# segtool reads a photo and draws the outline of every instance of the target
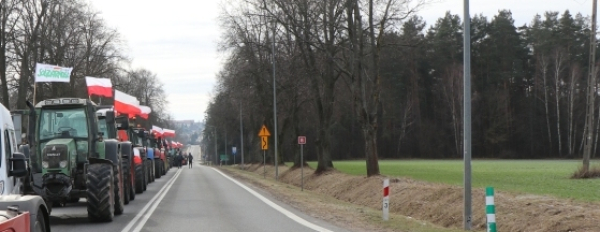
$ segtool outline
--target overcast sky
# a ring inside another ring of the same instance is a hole
[[[219,0],[171,0],[167,1],[145,0],[91,0],[93,8],[101,13],[101,17],[107,22],[108,26],[117,29],[127,44],[127,49],[124,53],[133,59],[132,68],[145,68],[157,74],[164,86],[169,102],[169,110],[176,120],[203,120],[205,111],[212,95],[213,88],[216,83],[216,76],[222,65],[222,56],[217,51],[217,45],[221,31],[218,29]],[[592,0],[470,0],[470,16],[481,13],[490,20],[501,9],[508,9],[512,11],[516,26],[527,24],[532,20],[535,14],[542,14],[546,11],[558,11],[563,12],[568,9],[574,15],[579,12],[586,16],[591,14]],[[429,5],[418,13],[427,21],[427,29],[448,11],[463,16],[463,0],[439,0]]]

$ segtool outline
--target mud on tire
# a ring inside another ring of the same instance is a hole
[[[86,173],[87,201],[88,218],[94,222],[108,222],[113,220],[114,216],[114,204],[115,200],[114,191],[114,179],[112,164],[100,163],[89,165]]]

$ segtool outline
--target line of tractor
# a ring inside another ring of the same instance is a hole
[[[135,199],[136,195],[144,193],[148,185],[167,173],[173,163],[173,158],[181,147],[167,142],[163,135],[134,124],[135,120],[127,114],[118,114],[113,106],[98,105],[89,99],[71,98],[61,98],[44,100],[34,105],[28,102],[28,109],[8,111],[4,106],[0,109],[4,126],[1,139],[12,149],[2,149],[3,160],[8,160],[11,165],[0,165],[0,195],[8,195],[19,198],[31,198],[20,208],[9,208],[18,204],[0,197],[0,230],[4,224],[2,218],[2,213],[19,215],[26,211],[28,217],[20,219],[29,223],[31,231],[50,231],[48,219],[53,207],[62,207],[86,199],[89,220],[93,222],[108,222],[125,211],[125,206]],[[20,127],[27,124],[26,132],[22,137]],[[16,142],[18,138],[23,138],[20,146]],[[5,194],[4,188],[12,192]],[[28,231],[21,228],[16,231]],[[8,207],[4,212],[2,207]]]

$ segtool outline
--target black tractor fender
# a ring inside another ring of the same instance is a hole
[[[121,158],[119,154],[119,144],[117,140],[106,140],[104,141],[105,145],[105,159],[112,161],[113,164],[120,164],[121,162]]]
[[[89,158],[88,159],[88,165],[100,163],[104,163],[112,165],[115,164],[110,160],[106,159],[96,158],[91,157]]]

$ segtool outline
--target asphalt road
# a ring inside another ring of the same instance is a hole
[[[56,232],[69,231],[83,232],[102,231],[136,231],[159,232],[190,231],[247,232],[292,231],[296,232],[309,231],[348,231],[311,217],[269,197],[268,193],[243,184],[208,166],[199,165],[200,150],[199,146],[192,146],[190,150],[195,158],[193,168],[183,167],[181,169],[173,168],[164,176],[148,186],[148,190],[142,194],[136,195],[136,199],[126,206],[124,215],[116,216],[114,221],[110,223],[89,223],[84,201],[61,208],[55,208],[50,219],[52,231]]]

